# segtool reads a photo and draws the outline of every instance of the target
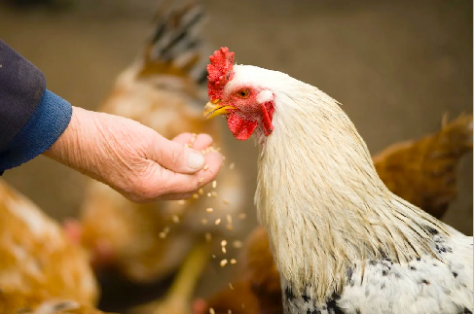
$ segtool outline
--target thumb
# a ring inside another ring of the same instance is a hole
[[[162,166],[174,172],[186,174],[191,174],[203,169],[205,162],[205,157],[199,152],[190,148],[183,144],[165,139],[163,136],[161,140],[157,141],[153,149],[153,160],[160,164]]]

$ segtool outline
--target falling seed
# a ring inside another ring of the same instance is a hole
[[[209,311],[210,314],[215,314],[215,312],[213,308],[210,308]]]
[[[242,246],[242,242],[240,241],[234,241],[233,244],[234,247],[237,248],[241,248]]]
[[[224,204],[227,204],[225,205],[229,204],[229,201],[227,199],[223,199]]]
[[[179,223],[179,216],[175,215],[172,216],[172,221],[175,223]]]
[[[213,212],[213,208],[206,208],[206,212],[210,213]]]
[[[212,238],[212,237],[211,233],[207,232],[205,235],[205,238],[207,242],[211,242]]]
[[[194,199],[198,199],[199,197],[199,195],[195,193],[195,194],[192,195],[192,196]]]
[[[227,230],[232,231],[233,230],[233,226],[229,224],[226,226],[226,228]]]
[[[247,217],[246,213],[240,213],[238,216],[238,218],[243,220],[247,218]]]
[[[230,264],[234,264],[233,265],[237,263],[237,260],[233,258],[233,259],[230,260]]]
[[[212,191],[211,194],[213,197],[217,197],[219,195],[214,191]]]
[[[198,181],[200,182],[198,183],[202,183],[204,180],[204,179],[202,176],[201,179],[200,177]]]
[[[212,258],[215,259],[216,257],[216,255],[212,254]]]
[[[226,246],[227,245],[227,241],[226,240],[222,240],[221,242],[221,246]]]
[[[225,247],[222,247],[222,250],[223,254],[226,254],[227,251]]]
[[[229,169],[232,170],[235,168],[235,163],[233,162],[229,165]]]
[[[204,169],[205,171],[209,169],[209,167],[210,166],[206,165],[203,167],[203,171]]]
[[[204,194],[204,190],[202,188],[198,190],[198,194],[203,195]]]
[[[207,194],[208,197],[211,197],[211,193],[209,191]]]
[[[229,314],[232,314],[232,312],[229,308],[227,313]],[[232,287],[232,289],[233,289],[233,288]]]
[[[191,139],[190,138],[190,143],[193,144],[196,140],[197,135],[193,133]]]
[[[166,238],[167,234],[164,232],[160,232],[159,235],[160,238],[162,239]]]
[[[227,216],[226,217],[229,224],[232,224],[232,219],[231,215],[227,214]]]
[[[186,203],[185,200],[179,200],[178,203],[180,205],[184,205]]]
[[[169,228],[168,226],[164,228],[163,232],[168,233],[170,232],[170,226]]]
[[[207,219],[203,218],[202,220],[201,218],[201,223],[204,225],[208,224],[207,223]]]
[[[227,262],[228,262],[227,259],[224,259],[220,261],[220,266],[222,267],[226,266]]]
[[[234,290],[234,288],[232,284],[233,283],[228,283],[228,284],[230,288],[230,289]]]
[[[212,187],[215,188],[216,188],[217,184],[216,180],[212,182]]]
[[[215,224],[215,225],[219,225],[221,223],[221,219],[220,218],[216,219]]]

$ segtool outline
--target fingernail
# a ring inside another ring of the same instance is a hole
[[[193,169],[200,169],[204,166],[205,160],[204,156],[201,154],[192,150],[191,149],[189,154],[188,161],[188,166]]]

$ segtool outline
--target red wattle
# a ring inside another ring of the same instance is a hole
[[[228,126],[232,133],[235,138],[239,140],[246,140],[250,138],[258,124],[258,121],[252,121],[244,119],[234,113],[230,113],[227,119],[228,123]]]
[[[272,119],[274,111],[274,107],[272,102],[268,102],[261,105],[262,110],[263,114],[263,122],[265,135],[268,136],[273,132],[274,128],[274,127],[272,123]]]

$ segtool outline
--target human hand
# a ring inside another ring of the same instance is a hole
[[[73,107],[73,113],[70,124],[62,135],[45,154],[50,157],[110,186],[132,201],[143,202],[164,199],[180,199],[189,198],[193,192],[210,182],[215,178],[222,163],[222,156],[211,148],[212,140],[210,136],[203,134],[194,137],[188,133],[181,134],[171,141],[166,139],[152,129],[132,120],[103,113],[99,113]],[[194,139],[191,149],[185,145]],[[208,152],[202,155],[202,149]]]

